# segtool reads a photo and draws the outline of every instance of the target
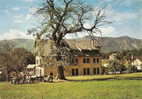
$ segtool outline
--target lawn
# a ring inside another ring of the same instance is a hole
[[[91,81],[66,81],[50,83],[44,83],[30,84],[16,85],[12,85],[8,83],[0,83],[0,99],[142,99],[142,80],[116,80],[98,81],[93,80]],[[78,80],[83,78],[81,77],[76,77],[78,78],[73,77],[73,78],[70,77],[70,79],[74,79]],[[89,79],[89,76],[85,76],[85,79]],[[93,78],[95,76],[90,76],[91,79],[91,77]],[[128,75],[127,73],[127,76],[132,76],[132,75]],[[121,76],[125,76],[126,78],[126,74]],[[133,74],[133,75],[137,75],[138,74]],[[104,77],[106,76],[102,76],[100,77]]]
[[[99,80],[103,79],[102,80],[109,79],[118,78],[123,79],[127,79],[131,78],[129,79],[134,78],[142,78],[142,73],[140,72],[141,73],[137,73],[125,74],[121,74],[107,75],[101,75],[87,76],[77,76],[71,77],[67,77],[67,79],[72,80],[78,80],[76,81],[81,80]]]

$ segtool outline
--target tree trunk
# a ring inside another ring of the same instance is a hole
[[[8,70],[8,66],[6,66],[6,81],[9,81]]]
[[[64,67],[61,65],[57,67],[58,75],[58,79],[65,80],[66,79],[64,73]]]
[[[2,78],[4,81],[8,81],[8,70],[7,66],[3,69]]]

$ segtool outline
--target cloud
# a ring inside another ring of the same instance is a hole
[[[140,17],[142,12],[142,10],[140,9],[135,11],[131,10],[133,11],[127,11],[127,9],[125,10],[116,9],[116,6],[115,9],[110,4],[106,9],[105,14],[106,12],[106,17],[107,19],[105,20],[108,20],[112,22],[112,24],[109,24],[108,27],[106,27],[102,28],[103,35],[106,36],[114,36],[112,37],[121,36],[129,36],[142,39],[142,36],[139,34],[142,33],[142,29],[140,27],[142,26],[141,19],[142,21],[142,17]],[[128,1],[132,1],[131,0],[127,0],[127,1],[127,3],[129,3]],[[126,2],[125,3],[126,5]]]
[[[10,14],[11,13],[10,10],[6,9],[4,10],[3,10],[6,15]]]
[[[131,6],[137,5],[138,6],[142,5],[142,0],[117,0],[119,1],[121,6],[128,6],[126,7]]]
[[[112,22],[123,23],[127,21],[130,21],[134,19],[137,19],[137,13],[135,12],[124,12],[115,10],[110,6],[108,7],[107,7],[105,11],[107,19],[111,20]]]
[[[104,26],[106,27],[102,27],[100,28],[102,32],[102,34],[96,33],[95,36],[110,36],[114,35],[115,30],[116,31],[114,27],[110,26]],[[78,33],[72,34],[67,34],[66,37],[67,38],[69,39],[81,37],[88,36],[88,33],[86,32],[82,32]],[[89,24],[85,24],[86,27],[90,27],[90,25]]]
[[[6,39],[10,40],[8,39],[18,39],[20,38],[23,39],[21,38],[30,39],[34,38],[30,35],[27,35],[27,33],[20,30],[15,29],[11,29],[7,32],[2,34],[1,35],[0,39],[2,40]]]
[[[34,14],[35,14],[35,13],[37,10],[37,8],[31,7],[33,8],[29,8],[28,11],[29,13]]]
[[[18,7],[13,7],[12,10],[14,11],[18,11],[22,8]]]
[[[14,15],[13,18],[14,16],[13,22],[16,23],[28,23],[32,21],[36,21],[34,20],[39,17],[35,17],[35,15],[34,15],[37,9],[35,8],[29,8],[25,10],[27,10],[27,13],[26,14],[22,14],[22,13]],[[18,8],[12,8],[16,10],[17,9],[18,11]]]
[[[108,27],[104,27],[100,28],[102,32],[103,35],[111,35],[117,30],[112,26],[106,26]]]
[[[27,15],[21,14],[17,14],[19,15],[15,15],[14,18],[13,22],[16,23],[27,23],[33,19],[33,15],[31,14],[25,14]]]
[[[14,20],[14,23],[18,23],[19,24],[25,22],[22,20]]]
[[[23,0],[26,2],[32,2],[36,0],[34,0]]]
[[[26,21],[30,20],[31,18],[32,20],[33,15],[29,14],[27,14],[25,18]]]
[[[17,14],[19,15],[15,15],[13,21],[15,23],[24,23],[25,21],[25,16],[21,14]]]

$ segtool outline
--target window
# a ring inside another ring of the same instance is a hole
[[[83,63],[90,63],[90,59],[88,58],[84,58],[83,61]]]
[[[97,74],[100,74],[100,70],[101,69],[97,68]]]
[[[75,65],[76,64],[78,64],[78,59],[76,57],[74,60]]]
[[[93,61],[93,63],[98,64],[100,62],[99,58],[94,58]]]
[[[70,59],[71,64],[73,65],[77,65],[78,63],[78,58],[72,58],[74,59]]]
[[[41,64],[41,59],[39,59],[39,64]]]
[[[77,76],[79,74],[78,69],[75,69],[76,73]]]
[[[36,64],[38,64],[38,60],[36,58]]]
[[[72,76],[76,76],[80,74],[79,73],[78,69],[72,69]]]
[[[90,69],[88,67],[87,69],[87,75],[91,74],[90,73]]]
[[[86,70],[86,68],[83,69],[83,74],[86,75],[87,75]]]
[[[73,64],[78,64],[78,59],[76,58],[73,59]]]
[[[36,64],[39,65],[41,64],[43,58],[40,56],[36,56]]]
[[[101,62],[100,61],[98,57],[97,59],[97,63]]]
[[[85,75],[89,75],[90,73],[90,69],[88,68],[84,68],[83,71],[84,76]]]
[[[95,67],[93,70],[94,75],[95,74],[96,75],[97,74],[96,69]]]
[[[93,71],[94,74],[100,74],[100,68],[94,68]]]
[[[72,70],[72,76],[76,75],[75,74],[75,72],[73,68]]]
[[[40,65],[41,63],[41,59],[36,59],[36,64]]]

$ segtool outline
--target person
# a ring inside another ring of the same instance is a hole
[[[48,82],[53,82],[53,73],[50,73],[48,77]]]
[[[57,80],[59,80],[59,74],[57,74],[55,78]]]
[[[48,77],[49,76],[45,75],[44,80],[44,82],[47,82],[48,81]]]

